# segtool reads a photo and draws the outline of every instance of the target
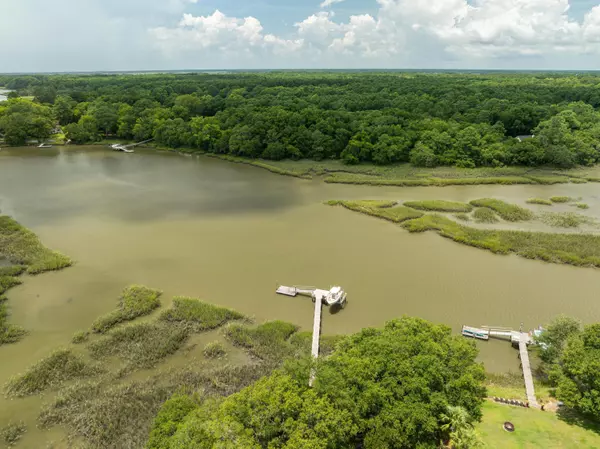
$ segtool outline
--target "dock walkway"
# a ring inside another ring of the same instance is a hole
[[[319,295],[316,295],[315,300],[314,318],[313,327],[312,344],[311,353],[312,357],[316,359],[319,355],[320,339],[321,325],[322,303],[323,296]],[[316,374],[313,368],[310,375],[309,386],[312,387]]]
[[[527,346],[527,343],[529,339],[529,335],[525,333],[521,333],[519,340],[519,349],[520,355],[523,374],[525,382],[526,391],[527,397],[530,407],[538,408],[539,406],[535,393],[534,385],[533,380]]]

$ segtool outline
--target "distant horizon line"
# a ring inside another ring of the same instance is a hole
[[[498,68],[494,69],[472,68],[457,68],[451,69],[445,68],[269,68],[247,69],[223,69],[215,68],[213,69],[159,69],[137,70],[84,70],[62,71],[31,71],[9,72],[0,72],[1,76],[28,75],[55,75],[84,74],[133,74],[188,73],[223,73],[234,72],[238,73],[251,72],[417,72],[456,72],[460,73],[473,72],[502,72],[515,73],[519,72],[540,73],[579,73],[583,72],[587,73],[600,72],[600,69],[514,69]]]

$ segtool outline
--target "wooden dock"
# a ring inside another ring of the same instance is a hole
[[[527,346],[529,339],[529,335],[526,333],[521,333],[519,340],[519,350],[523,374],[525,382],[526,391],[527,397],[530,407],[540,408],[536,397],[530,363]]]
[[[323,296],[317,295],[315,298],[314,320],[313,325],[312,346],[311,353],[312,357],[316,359],[319,355],[320,339],[321,325],[322,303]],[[309,386],[312,387],[316,374],[313,368],[310,375]]]

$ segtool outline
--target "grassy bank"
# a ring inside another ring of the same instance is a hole
[[[237,163],[243,163],[265,169],[274,173],[308,179],[317,176],[322,176],[325,182],[334,183],[405,187],[410,186],[439,186],[462,185],[495,184],[503,185],[530,184],[550,185],[564,183],[575,183],[600,182],[600,171],[597,167],[566,170],[560,170],[552,168],[506,167],[493,168],[489,167],[471,169],[452,167],[421,168],[405,164],[399,164],[382,166],[366,163],[355,165],[346,165],[338,160],[315,161],[307,160],[284,160],[280,161],[252,159],[226,155],[206,154],[210,156]]]
[[[403,206],[397,206],[395,201],[390,201],[364,200],[362,201],[328,201],[326,204],[333,206],[339,205],[351,210],[380,218],[397,223],[401,223],[407,220],[423,217],[423,213],[417,211],[411,208]]]
[[[477,207],[484,207],[495,211],[503,220],[514,222],[531,220],[535,217],[534,213],[527,209],[497,199],[485,198],[471,201],[470,204]]]
[[[439,200],[427,200],[425,201],[417,201],[403,202],[404,206],[419,210],[425,211],[448,212],[455,212],[459,213],[462,212],[464,213],[473,211],[473,206],[469,204],[458,202]]]
[[[26,266],[26,272],[30,274],[38,274],[47,271],[58,270],[69,266],[73,263],[70,258],[58,252],[50,250],[43,245],[35,234],[24,227],[8,216],[0,216],[0,257],[4,257],[14,264]]]
[[[16,325],[9,323],[9,313],[4,294],[11,288],[23,283],[19,277],[25,272],[34,275],[47,271],[58,270],[69,266],[73,263],[70,258],[45,247],[34,233],[22,226],[9,216],[0,216],[0,262],[9,262],[7,266],[0,266],[0,345],[17,342],[27,333],[24,329]]]
[[[482,230],[463,225],[443,216],[435,214],[428,214],[421,217],[403,220],[401,225],[410,232],[418,232],[435,231],[444,237],[452,239],[456,242],[501,254],[514,253],[526,258],[542,260],[547,262],[586,266],[600,267],[600,236],[588,234],[556,234],[536,232],[497,230]],[[328,205],[340,205],[351,210],[372,216],[389,220],[389,208],[377,202],[343,201],[329,201]],[[527,210],[495,200],[486,199],[473,202],[474,205],[483,204],[493,207],[507,219],[515,220],[530,217]],[[477,209],[476,214],[483,211],[489,208]],[[482,217],[475,215],[476,220]]]

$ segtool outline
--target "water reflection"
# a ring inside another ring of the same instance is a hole
[[[293,206],[298,200],[294,182],[275,176],[264,176],[263,172],[244,166],[231,165],[205,158],[184,158],[174,154],[164,153],[148,157],[141,152],[125,155],[102,148],[94,147],[72,150],[67,148],[46,150],[12,149],[0,155],[0,208],[32,225],[69,219],[80,215],[104,217],[130,221],[148,221],[173,217],[206,216],[252,213],[268,213]]]

